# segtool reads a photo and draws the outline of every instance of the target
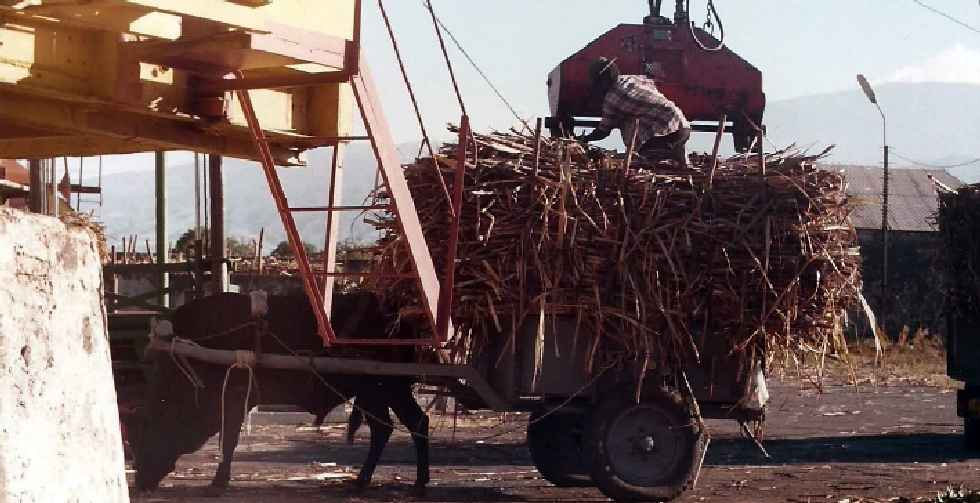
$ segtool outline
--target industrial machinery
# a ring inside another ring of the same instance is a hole
[[[712,2],[708,4],[715,21],[705,24],[709,30],[716,22],[721,32],[719,41],[704,29],[694,26],[690,20],[690,0],[677,0],[673,21],[661,15],[662,0],[650,0],[650,16],[645,18],[643,24],[622,24],[607,32],[567,59],[551,72],[548,79],[551,118],[546,123],[554,135],[569,132],[576,126],[596,126],[595,118],[601,116],[602,98],[593,95],[589,72],[589,65],[599,57],[613,58],[623,74],[645,75],[654,79],[662,93],[677,104],[692,123],[692,130],[717,132],[719,120],[726,120],[725,131],[732,133],[736,151],[749,150],[761,127],[766,101],[763,90],[761,72],[724,45],[724,28]]]

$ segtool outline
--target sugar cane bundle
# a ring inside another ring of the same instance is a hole
[[[566,315],[575,319],[575,344],[587,344],[589,371],[613,361],[642,361],[642,367],[675,369],[698,359],[706,344],[723,341],[727,350],[762,358],[775,349],[827,351],[842,344],[842,314],[855,303],[860,286],[860,267],[855,232],[849,221],[842,174],[816,170],[813,158],[790,152],[734,158],[713,165],[711,157],[698,157],[690,170],[665,164],[651,165],[637,158],[627,171],[622,157],[565,140],[543,139],[539,150],[535,138],[513,133],[475,134],[468,152],[456,272],[453,345],[464,359],[477,357],[485,348],[515,345],[516,326],[551,315]],[[441,156],[420,160],[405,171],[438,273],[444,271],[451,208],[447,195],[453,191],[455,145],[448,145]],[[389,272],[410,272],[412,262],[393,218],[382,218],[375,223],[382,232],[382,263]],[[412,280],[383,280],[373,286],[409,309],[419,300]],[[504,344],[489,344],[492,338],[511,338]]]

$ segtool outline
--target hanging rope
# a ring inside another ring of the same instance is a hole
[[[378,4],[393,47],[406,88],[413,106],[423,139],[423,145],[428,149],[429,157],[433,159],[433,167],[437,172],[436,177],[439,181],[447,202],[451,204],[451,198],[445,181],[439,170],[438,164],[435,160],[435,153],[429,136],[425,127],[418,102],[404,64],[400,49],[387,13],[382,0],[378,0]],[[459,97],[461,105],[462,107],[462,98]],[[449,71],[453,72],[451,66]],[[459,93],[458,87],[456,92]]]
[[[257,362],[257,357],[254,352],[245,350],[235,350],[236,362],[227,369],[222,388],[220,400],[220,421],[219,440],[218,445],[222,452],[222,462],[226,461],[224,457],[223,441],[225,434],[225,407],[227,387],[232,371],[236,369],[242,369],[248,371],[248,383],[244,403],[244,409],[243,416],[246,420],[246,430],[247,434],[251,434],[251,416],[249,413],[249,406],[250,396],[255,379],[254,374],[254,368]]]
[[[520,116],[513,105],[503,94],[465,49],[449,28],[437,17],[433,13],[433,17],[437,26],[437,32],[440,28],[445,31],[453,42],[456,47],[483,79],[486,83],[520,123],[522,124],[526,131],[533,132],[534,130],[525,119]],[[428,6],[431,10],[431,0],[426,0]],[[444,46],[442,51],[446,52]]]
[[[446,48],[439,21],[435,13],[430,0],[425,0],[426,6],[431,16],[441,50],[443,54],[460,107],[462,115],[468,115],[458,84],[450,57]]]
[[[384,6],[383,0],[378,0],[378,6],[389,35],[404,82],[413,106],[423,139],[424,144],[427,146],[431,158],[435,156],[433,148],[426,130],[414,90],[407,73],[403,60],[400,49],[391,24],[390,19]]]

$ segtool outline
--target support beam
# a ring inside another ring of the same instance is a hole
[[[201,81],[196,88],[197,92],[203,95],[215,95],[230,91],[261,89],[279,89],[343,83],[350,81],[351,74],[345,71],[335,71],[337,72],[303,73],[285,74],[280,76],[264,77],[256,77],[240,79],[208,80]]]
[[[209,155],[209,161],[210,205],[211,229],[209,255],[214,264],[212,269],[214,293],[228,292],[228,284],[227,265],[224,261],[226,257],[226,240],[224,224],[224,202],[222,168],[223,158],[219,155]]]
[[[42,164],[39,159],[31,159],[29,162],[30,189],[28,201],[29,210],[34,213],[43,213],[43,202],[45,195],[45,190],[43,182]]]
[[[102,137],[110,140],[108,146],[118,145],[122,142],[136,142],[152,146],[150,150],[187,150],[253,160],[259,159],[255,147],[244,128],[216,125],[206,126],[205,122],[181,118],[168,118],[161,115],[114,109],[106,104],[74,102],[27,94],[0,92],[0,120],[17,125],[93,137],[92,148],[107,151],[98,142]],[[278,165],[301,164],[297,151],[274,145],[269,146]],[[31,158],[40,157],[37,153],[23,152],[13,158]]]
[[[152,151],[160,146],[153,144],[92,135],[46,135],[33,137],[0,138],[0,158],[40,158],[63,157],[88,157],[109,154],[129,154]]]
[[[361,72],[352,78],[352,87],[361,112],[362,118],[369,135],[373,137],[372,145],[380,170],[388,188],[393,202],[392,208],[401,226],[402,234],[406,240],[417,272],[419,276],[418,287],[433,334],[439,334],[436,327],[438,300],[440,296],[440,286],[415,205],[401,166],[389,125],[386,121],[378,91],[367,65],[362,63],[360,67]],[[452,321],[447,321],[445,333],[452,333]]]
[[[332,313],[332,300],[336,277],[329,274],[337,272],[337,242],[341,213],[337,208],[341,203],[343,178],[343,156],[346,146],[342,143],[334,147],[331,166],[328,205],[332,210],[327,212],[323,270],[326,274],[322,290],[324,308],[328,318]]]
[[[126,42],[123,47],[132,59],[148,63],[165,64],[175,68],[188,68],[207,67],[223,69],[228,72],[255,69],[265,69],[297,64],[316,64],[328,69],[340,69],[344,67],[349,41],[343,39],[322,34],[306,37],[311,43],[301,44],[288,40],[280,34],[262,34],[233,31],[216,34],[208,37],[174,41],[151,40],[147,41]]]
[[[165,153],[158,150],[155,154],[155,192],[156,214],[156,246],[157,264],[166,264],[169,260],[169,250],[167,236],[167,206],[165,166],[166,162]],[[164,269],[159,272],[159,289],[162,291],[169,288],[169,275]],[[166,308],[170,307],[170,294],[162,292],[159,296],[158,301],[159,306]]]
[[[49,201],[48,214],[58,218],[60,209],[59,198],[57,168],[57,164],[54,159],[48,159],[49,169],[49,180],[47,185]]]

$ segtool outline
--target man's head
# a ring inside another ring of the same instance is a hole
[[[589,70],[590,77],[592,82],[593,90],[599,94],[603,95],[609,91],[620,75],[620,72],[615,62],[615,59],[600,57],[591,63]]]

